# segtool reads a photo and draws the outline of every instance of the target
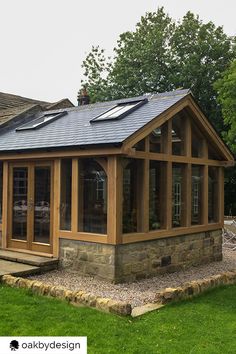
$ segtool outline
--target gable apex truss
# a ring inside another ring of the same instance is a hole
[[[149,136],[149,135],[153,130],[158,128],[168,121],[169,121],[175,116],[179,114],[183,113],[183,117],[188,114],[183,110],[186,108],[188,108],[192,115],[200,126],[203,133],[207,140],[213,143],[213,145],[216,145],[220,153],[223,155],[224,159],[220,164],[224,165],[224,161],[231,163],[227,163],[227,166],[234,166],[234,158],[231,152],[226,146],[213,127],[194,100],[191,93],[183,98],[178,102],[168,109],[163,113],[159,115],[150,122],[136,132],[125,140],[123,147],[124,151],[129,151],[131,155],[135,153],[132,150],[133,146],[143,139]],[[189,139],[189,136],[186,137]]]

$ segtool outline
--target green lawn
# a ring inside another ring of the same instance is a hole
[[[236,354],[236,285],[217,289],[190,301],[173,304],[135,319],[123,318],[112,315],[101,313],[95,310],[86,308],[78,308],[58,300],[33,295],[29,292],[22,289],[16,289],[0,286],[0,336],[19,336],[23,335],[34,336],[88,336],[88,353],[133,353],[148,354],[157,353],[170,354],[174,353],[183,354],[188,353],[195,354],[214,353],[225,354]]]

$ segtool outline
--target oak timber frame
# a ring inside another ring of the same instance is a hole
[[[75,150],[40,152],[9,154],[0,154],[0,158],[3,162],[3,205],[2,228],[2,248],[8,248],[7,241],[9,234],[9,207],[11,192],[9,188],[10,169],[11,163],[26,163],[52,161],[53,167],[53,209],[51,213],[53,219],[52,224],[52,249],[51,256],[59,257],[59,239],[65,239],[76,240],[116,245],[156,239],[219,229],[223,226],[224,208],[224,167],[233,165],[234,161],[231,153],[225,146],[203,114],[191,96],[187,96],[141,129],[126,140],[121,147],[101,148],[96,148],[84,150]],[[79,171],[79,158],[92,157],[100,163],[107,174],[108,181],[107,234],[99,234],[83,232],[78,232],[78,209],[79,197],[78,193]],[[122,162],[123,158],[139,159],[143,161],[143,184],[140,190],[142,203],[139,203],[142,220],[139,232],[122,234],[122,213],[123,175]],[[149,160],[164,161],[166,164],[165,180],[166,186],[166,196],[164,205],[165,223],[165,229],[149,231]],[[66,157],[72,159],[72,176],[71,231],[60,230],[60,211],[61,159]],[[185,227],[172,228],[172,163],[184,164],[184,176],[186,183],[184,182],[186,210],[183,216]],[[201,165],[203,172],[203,202],[202,221],[201,225],[191,225],[191,165]],[[219,206],[217,223],[208,223],[208,166],[214,166],[218,168],[218,202]],[[172,129],[172,118],[181,112],[184,116],[185,127],[184,156],[172,155],[172,143],[171,139]],[[200,158],[192,157],[191,150],[191,122],[189,116],[204,131],[205,139],[202,148],[203,152]],[[167,129],[164,137],[165,153],[154,153],[149,151],[149,135],[152,131],[166,123]],[[208,158],[207,140],[211,141],[221,157],[221,161]],[[133,146],[144,138],[145,146],[144,151],[137,151]]]

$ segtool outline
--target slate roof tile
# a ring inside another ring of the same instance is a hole
[[[104,102],[66,109],[68,113],[60,118],[38,129],[32,130],[16,131],[15,128],[7,131],[0,132],[0,151],[12,151],[33,149],[57,148],[62,147],[107,144],[121,143],[131,135],[190,93],[190,90],[178,90],[171,92],[153,95],[151,94],[134,98],[138,99],[148,98],[148,102],[126,116],[120,120],[104,121],[90,123],[92,119],[121,102],[129,102],[135,99],[133,98],[116,100],[117,101]],[[61,109],[51,112],[60,112],[66,110]]]

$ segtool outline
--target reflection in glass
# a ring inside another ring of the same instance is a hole
[[[165,169],[164,163],[156,161],[150,161],[149,180],[149,230],[156,230],[162,228],[163,228],[162,221],[163,215],[162,215],[164,210],[163,205],[164,202],[162,198],[163,192],[163,187],[164,187],[161,183],[161,174],[164,173],[164,169]]]
[[[202,195],[202,179],[201,166],[195,165],[193,165],[192,168],[192,206],[191,211],[192,217],[191,215],[192,221],[192,225],[199,224],[201,224],[201,215]]]
[[[175,227],[179,227],[184,225],[182,225],[182,221],[183,207],[184,207],[183,202],[183,169],[182,165],[178,164],[173,164],[172,171],[172,226]]]
[[[107,230],[107,177],[105,172],[101,166],[95,161],[91,159],[84,159],[79,162],[79,230],[80,231],[97,233],[106,234]]]
[[[35,167],[35,198],[34,205],[29,205],[30,209],[34,207],[34,242],[46,243],[49,244],[50,242],[50,189],[51,183],[50,179],[51,175],[50,166],[43,166],[41,167]]]
[[[211,223],[218,222],[219,220],[219,210],[218,191],[219,187],[218,176],[218,168],[209,166],[208,181],[208,222]]]
[[[192,157],[194,157],[198,158],[203,157],[203,141],[204,139],[202,134],[197,126],[192,122],[192,128],[191,126],[192,132],[192,143],[191,141],[192,147]]]
[[[12,238],[19,240],[27,240],[27,200],[28,178],[28,169],[25,167],[14,167],[13,170],[13,204],[12,227]]]
[[[145,139],[142,139],[142,140],[136,143],[136,144],[132,147],[136,149],[136,151],[145,151]]]
[[[123,171],[123,233],[137,232],[137,205],[138,183],[138,160],[131,160],[131,161],[124,159],[124,163],[127,163]]]
[[[166,153],[167,144],[168,124],[169,123],[166,123],[162,125],[162,126],[155,129],[150,133],[149,138],[150,152],[157,153]]]
[[[175,116],[172,120],[172,154],[175,155],[184,155],[184,146],[185,134],[184,121],[179,116]]]
[[[2,223],[2,198],[3,182],[3,164],[0,160],[0,223]]]
[[[61,184],[60,199],[61,197],[60,204],[60,229],[63,230],[71,230],[71,194],[72,172],[72,160],[70,159],[63,159],[61,162]]]

